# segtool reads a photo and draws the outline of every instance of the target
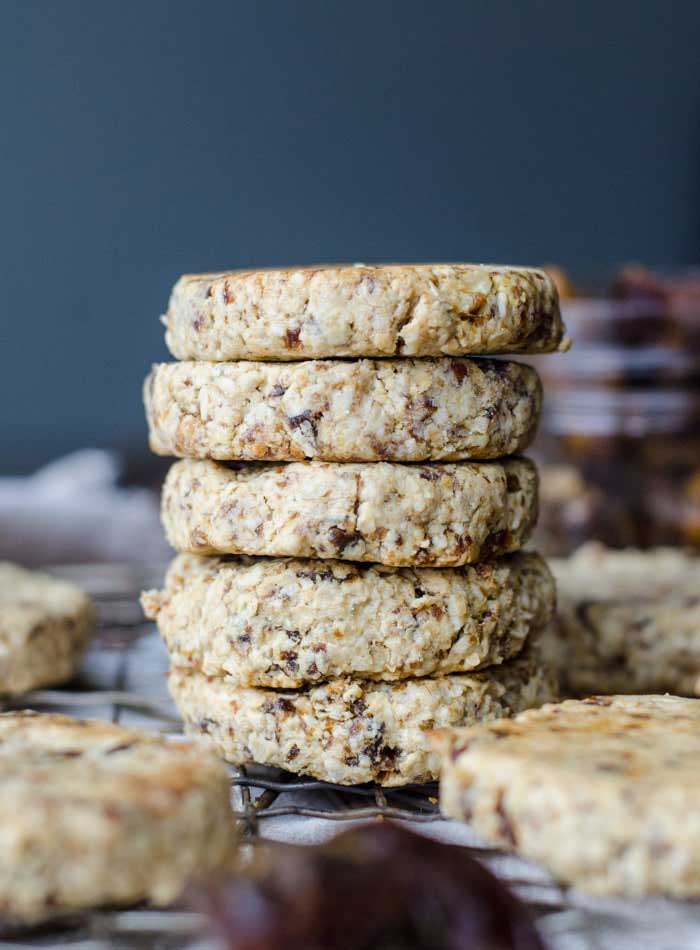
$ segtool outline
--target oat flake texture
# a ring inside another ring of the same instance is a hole
[[[397,683],[375,682],[342,677],[296,692],[238,687],[221,678],[208,677],[190,669],[171,668],[169,686],[189,733],[203,736],[229,762],[273,765],[331,782],[351,785],[373,780],[387,786],[434,780],[438,776],[439,754],[431,748],[427,734],[434,728],[464,725],[498,718],[552,700],[555,684],[535,656],[527,654],[496,668],[476,673],[403,680]]]
[[[230,859],[234,843],[234,822],[230,807],[228,774],[220,762],[198,744],[166,741],[163,737],[101,722],[25,712],[0,714],[0,917],[11,922],[35,923],[62,913],[106,905],[126,905],[145,900],[164,905],[178,896],[189,878],[214,871]]]
[[[65,682],[75,674],[94,627],[94,612],[88,596],[75,585],[41,572],[31,571],[9,562],[0,562],[0,695],[17,695],[39,687]]]
[[[466,264],[422,264],[408,265],[307,267],[283,270],[242,271],[183,276],[174,287],[165,317],[166,343],[176,359],[214,361],[253,360],[292,360],[335,357],[452,356],[483,354],[552,352],[562,345],[564,333],[555,285],[545,271],[529,268]]]
[[[380,462],[374,464],[313,462],[240,464],[232,467],[206,460],[184,460],[173,464],[162,490],[162,519],[168,539],[176,550],[189,553],[338,558],[395,565],[460,566],[518,550],[530,536],[537,512],[537,474],[533,463],[518,458],[497,462],[410,465]]]
[[[546,706],[494,724],[461,730],[447,730],[440,740],[443,756],[441,807],[446,816],[468,820],[483,839],[544,864],[557,878],[594,894],[633,897],[660,894],[681,898],[700,897],[700,701],[693,699],[651,696],[601,696]]]
[[[530,635],[539,632],[553,612],[555,595],[552,578],[543,560],[536,554],[520,554],[470,567],[453,569],[365,567],[338,561],[178,556],[168,570],[164,590],[146,592],[141,599],[148,617],[157,621],[174,666],[202,671],[206,676],[223,677],[233,685],[293,688],[345,675],[383,680],[468,671],[499,664],[519,653]]]
[[[221,460],[301,460],[306,458],[333,461],[452,461],[496,458],[525,450],[534,436],[541,407],[541,384],[534,370],[522,364],[490,359],[446,359],[408,360],[307,361],[298,363],[224,363],[186,362],[155,365],[145,383],[144,394],[152,450],[158,454]]]
[[[588,543],[568,558],[552,559],[551,564],[557,580],[559,609],[542,646],[549,660],[558,667],[566,695],[585,696],[594,693],[664,693],[689,696],[700,696],[700,556],[674,548],[612,550],[596,543]]]

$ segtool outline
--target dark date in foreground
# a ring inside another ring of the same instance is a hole
[[[371,823],[341,834],[325,845],[310,847],[265,843],[255,846],[252,860],[226,877],[192,891],[192,903],[208,915],[213,931],[227,950],[425,950],[544,950],[526,908],[485,868],[460,847],[438,843],[389,823]]]

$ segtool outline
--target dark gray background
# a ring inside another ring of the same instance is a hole
[[[700,260],[700,3],[672,2],[409,2],[303,2],[2,0],[0,26],[0,312],[2,472],[27,470],[59,452],[84,445],[116,445],[136,458],[146,451],[139,385],[150,362],[165,356],[159,319],[172,283],[181,271],[302,262],[465,259],[528,263],[555,261],[587,273],[630,259],[659,263],[688,263]]]

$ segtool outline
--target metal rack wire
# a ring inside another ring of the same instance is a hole
[[[164,687],[167,658],[152,624],[145,620],[137,600],[140,590],[159,583],[163,573],[161,566],[98,566],[58,567],[53,572],[77,582],[91,594],[97,609],[98,630],[79,679],[64,689],[38,690],[12,703],[12,708],[33,708],[86,716],[169,733],[179,733],[181,723]],[[373,785],[349,787],[326,783],[267,768],[231,769],[235,818],[240,822],[244,840],[253,843],[261,837],[281,837],[279,823],[295,819],[300,838],[310,818],[338,824],[364,820],[392,820],[427,826],[445,823],[438,811],[437,784],[386,789]],[[147,947],[162,950],[208,946],[201,936],[203,922],[200,915],[179,909],[161,911],[138,907],[132,910],[95,912],[40,930],[21,933],[0,932],[0,950],[57,947],[74,950],[140,950]],[[597,946],[586,927],[585,915],[571,904],[566,893],[545,875],[525,865],[514,876],[510,860],[505,874],[503,856],[491,849],[470,845],[470,852],[498,874],[529,904],[553,950],[580,950]]]

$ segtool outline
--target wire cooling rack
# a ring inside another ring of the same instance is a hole
[[[10,708],[31,708],[96,718],[168,733],[180,733],[181,723],[165,687],[167,657],[152,623],[145,620],[137,599],[141,589],[161,584],[162,566],[93,565],[57,567],[52,572],[79,584],[91,594],[97,610],[97,632],[78,680],[64,688],[36,691],[11,704]],[[343,824],[364,820],[394,820],[409,823],[440,839],[450,840],[468,829],[443,820],[439,814],[437,784],[385,789],[372,785],[349,788],[292,775],[278,769],[231,769],[235,819],[241,824],[242,840],[253,844],[262,837],[303,842],[329,836]],[[161,910],[138,908],[132,910],[95,912],[35,931],[0,932],[0,950],[59,947],[69,950],[179,950],[186,947],[208,948],[201,916],[181,909]],[[581,950],[600,946],[590,933],[586,915],[568,901],[567,894],[538,869],[467,841],[470,852],[508,883],[529,905],[551,950]]]

